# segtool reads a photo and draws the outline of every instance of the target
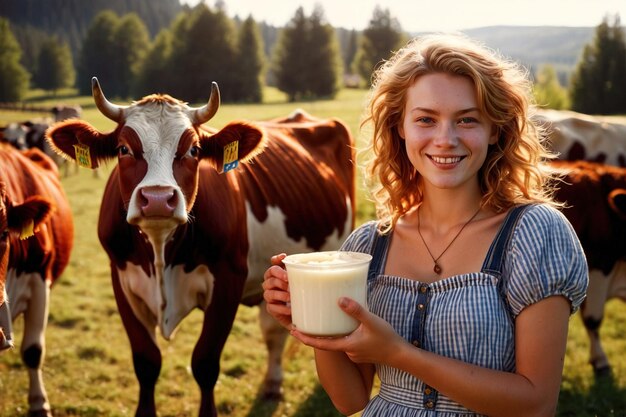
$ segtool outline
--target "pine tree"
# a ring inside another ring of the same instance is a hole
[[[308,60],[309,64],[309,68],[307,72],[307,87],[314,98],[333,98],[339,89],[341,77],[343,70],[338,41],[333,27],[325,21],[324,12],[321,6],[317,4],[309,20],[309,30],[308,43],[305,48],[309,51]]]
[[[626,112],[626,84],[624,75],[626,71],[626,41],[620,23],[619,16],[615,16],[613,27],[610,25],[608,17],[604,18],[601,24],[597,27],[593,43],[585,46],[582,57],[577,66],[571,82],[570,92],[573,110],[590,114],[613,114]]]
[[[33,74],[36,72],[38,56],[41,46],[50,36],[43,31],[35,28],[29,25],[23,26],[17,26],[13,23],[11,23],[11,29],[22,51],[20,62],[29,73]]]
[[[236,82],[234,69],[236,50],[236,32],[232,21],[220,10],[213,12],[205,4],[201,3],[182,19],[176,23],[172,31],[173,35],[172,53],[169,64],[172,73],[176,78],[172,87],[175,96],[185,101],[197,103],[206,101],[211,90],[211,83],[214,81],[218,83],[223,101],[232,101]]]
[[[95,17],[88,30],[87,35],[83,43],[79,60],[77,79],[79,92],[83,95],[91,95],[91,81],[92,77],[97,76],[105,91],[109,91],[107,86],[115,84],[115,70],[113,64],[116,59],[116,53],[114,47],[114,38],[119,22],[119,18],[114,12],[106,10],[100,13]]]
[[[389,9],[383,9],[376,5],[368,27],[362,32],[360,45],[355,60],[355,69],[362,78],[369,85],[371,81],[371,76],[374,71],[382,62],[390,57],[393,52],[401,47],[406,41],[406,37],[397,19],[391,16]]]
[[[546,65],[541,68],[537,76],[537,80],[533,87],[533,89],[535,100],[540,107],[562,110],[568,107],[568,98],[566,89],[559,83],[556,71],[552,65]]]
[[[0,102],[14,102],[22,100],[28,88],[30,75],[20,63],[21,51],[20,47],[11,30],[8,19],[0,18]]]
[[[113,83],[111,87],[107,89],[112,94],[121,97],[127,97],[131,96],[131,90],[137,81],[141,63],[149,49],[150,43],[149,35],[147,27],[137,14],[133,13],[129,13],[122,17],[115,31],[113,38],[116,59],[111,63],[114,67],[115,75]]]
[[[55,94],[57,89],[73,86],[75,81],[75,75],[74,65],[69,45],[65,42],[61,43],[56,36],[51,36],[42,44],[37,62],[37,69],[32,80],[36,86],[45,90],[50,90]]]
[[[307,34],[307,26],[308,22],[302,7],[299,7],[296,11],[294,16],[280,32],[275,49],[273,53],[273,71],[275,75],[278,89],[282,91],[288,95],[289,101],[295,101],[307,93],[305,73],[306,74],[309,63],[306,55],[310,52],[305,49]]]
[[[155,37],[161,29],[166,28],[182,9],[180,0],[25,0],[0,0],[0,16],[6,17],[11,22],[13,33],[22,47],[23,53],[22,62],[26,69],[33,72],[35,67],[36,56],[45,38],[38,35],[34,37],[29,36],[31,32],[39,32],[47,36],[56,35],[60,41],[68,43],[75,59],[80,56],[82,43],[95,16],[103,10],[110,10],[120,17],[131,12],[137,13],[149,30],[151,37]],[[27,41],[31,45],[24,45]]]
[[[238,40],[236,69],[238,74],[237,92],[235,99],[238,101],[253,102],[258,103],[262,101],[262,81],[264,65],[263,44],[258,27],[251,16],[244,21],[239,30]]]
[[[173,78],[168,70],[168,63],[171,56],[172,47],[171,30],[165,29],[158,34],[149,50],[141,63],[133,90],[133,96],[139,97],[154,93],[168,93],[172,89],[170,80]]]
[[[613,48],[610,53],[613,58],[610,72],[611,86],[609,93],[610,109],[610,114],[626,114],[626,38],[621,24],[619,15],[616,15],[611,29],[613,42]]]
[[[273,55],[272,65],[276,80],[276,84],[279,89],[287,94],[290,101],[323,97],[333,97],[338,89],[338,84],[341,71],[341,61],[337,39],[333,28],[324,21],[324,14],[321,6],[317,6],[309,19],[306,15],[302,7],[298,8],[294,16],[280,33]]]

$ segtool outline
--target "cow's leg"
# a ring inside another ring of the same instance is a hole
[[[589,283],[587,291],[587,296],[581,308],[581,316],[590,341],[590,362],[597,377],[607,376],[611,374],[611,369],[610,364],[601,344],[600,335],[600,329],[604,314],[604,307],[607,300],[612,274],[607,277],[597,270],[592,270],[589,274]]]
[[[241,295],[241,291],[230,292],[228,297],[218,292],[214,293],[211,303],[205,312],[202,331],[199,339],[194,349],[192,357],[192,372],[201,390],[201,401],[199,413],[199,417],[217,417],[214,395],[214,388],[219,375],[221,354],[235,318]]]
[[[160,373],[162,362],[162,358],[161,353],[153,338],[143,324],[138,320],[126,298],[119,281],[119,276],[115,267],[112,267],[112,278],[113,288],[119,312],[131,346],[135,373],[140,386],[139,399],[136,411],[135,416],[148,417],[152,417],[156,416],[156,408],[154,395],[156,383]]]
[[[50,406],[43,381],[42,368],[45,349],[45,331],[47,326],[50,290],[49,284],[38,274],[30,274],[20,278],[29,281],[30,293],[27,307],[24,312],[24,330],[21,348],[21,357],[27,368],[29,380],[29,391],[28,395],[29,409],[29,416],[51,416]]]
[[[8,301],[6,301],[0,305],[0,351],[11,348],[13,347],[13,343],[12,320]],[[8,298],[5,296],[5,301]]]
[[[264,399],[273,400],[278,400],[282,398],[282,390],[281,390],[283,379],[282,356],[288,333],[288,331],[281,325],[267,312],[264,300],[259,306],[259,320],[262,333],[267,349],[268,354],[267,369],[264,380],[261,394]]]
[[[611,276],[610,286],[609,290],[608,299],[617,298],[626,303],[626,261],[619,261],[616,266]]]

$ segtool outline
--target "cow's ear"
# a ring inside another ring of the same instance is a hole
[[[205,132],[200,134],[201,153],[201,157],[211,161],[218,171],[222,171],[224,163],[235,161],[246,162],[263,151],[267,139],[264,131],[259,127],[249,123],[241,122],[234,122],[229,124],[215,134],[210,134]],[[228,156],[232,151],[236,151],[236,155]]]
[[[98,131],[91,125],[83,121],[74,119],[52,125],[46,132],[46,139],[54,151],[67,159],[76,161],[79,165],[93,169],[97,168],[102,161],[106,161],[117,156],[117,144],[115,132],[104,134]]]
[[[626,219],[626,189],[615,189],[608,195],[608,201],[610,206],[612,210],[618,214],[622,219]]]
[[[53,209],[54,203],[50,200],[40,196],[33,196],[28,198],[21,204],[11,206],[8,215],[8,228],[10,232],[20,236],[21,239],[25,239],[31,236],[38,230],[39,226],[47,220]]]

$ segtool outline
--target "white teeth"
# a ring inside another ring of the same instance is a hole
[[[435,162],[441,164],[452,164],[460,162],[462,158],[460,157],[442,157],[432,156],[431,159]]]

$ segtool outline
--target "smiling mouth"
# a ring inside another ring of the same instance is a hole
[[[447,157],[442,157],[430,155],[427,156],[434,162],[440,164],[455,164],[459,162],[465,158],[465,156]]]

